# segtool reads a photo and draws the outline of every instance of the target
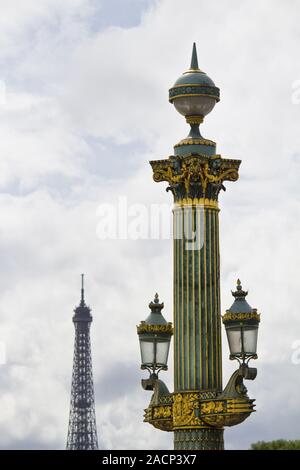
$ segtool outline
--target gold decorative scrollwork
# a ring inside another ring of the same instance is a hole
[[[246,399],[248,400],[236,399],[225,399],[221,401],[214,400],[200,403],[200,416],[202,421],[211,426],[219,428],[225,426],[232,426],[240,423],[244,421],[254,410],[254,400]]]
[[[209,402],[205,402],[201,404],[201,413],[205,414],[218,413],[224,412],[226,410],[226,406],[224,402],[220,401],[211,401]]]
[[[168,418],[172,416],[172,407],[170,406],[159,406],[161,407],[156,407],[154,408],[153,417],[155,419],[164,418]]]
[[[166,406],[160,405],[158,406],[150,406],[145,410],[144,421],[149,423],[158,429],[165,431],[173,431],[172,410],[172,405]]]
[[[172,335],[173,333],[173,327],[171,322],[168,323],[164,325],[154,325],[146,324],[143,320],[138,327],[137,325],[137,330],[138,334],[143,333],[166,333]]]
[[[228,398],[205,400],[199,399],[199,393],[186,392],[176,393],[171,395],[173,403],[166,404],[160,403],[154,406],[150,405],[145,411],[144,420],[160,430],[171,431],[178,429],[205,428],[211,427],[220,428],[227,426],[233,426],[242,422],[254,411],[254,400],[250,399],[236,399]],[[196,409],[199,413],[196,417]]]
[[[226,314],[222,316],[222,319],[225,324],[228,321],[234,321],[251,320],[255,320],[259,322],[260,320],[260,314],[258,314],[256,310],[253,309],[253,311],[248,313],[238,313],[226,312]]]
[[[171,157],[167,160],[150,161],[153,171],[153,178],[155,182],[167,181],[176,201],[186,198],[190,198],[194,199],[201,198],[206,198],[210,200],[217,200],[217,197],[224,181],[236,181],[239,177],[238,172],[240,161],[236,160],[222,159],[221,155],[216,155],[209,157],[202,155],[190,155],[183,157]]]
[[[214,183],[219,183],[225,181],[225,180],[230,181],[234,181],[238,180],[239,177],[238,172],[235,168],[225,170],[219,174],[215,175],[210,173],[209,166],[207,162],[203,167],[203,172],[207,182]]]

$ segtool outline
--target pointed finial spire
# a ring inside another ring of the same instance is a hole
[[[190,69],[193,70],[199,70],[197,54],[196,44],[194,41],[193,46],[192,55]]]
[[[233,296],[236,298],[244,298],[248,295],[248,291],[244,291],[242,287],[242,285],[240,279],[237,279],[237,282],[236,291],[231,291]]]
[[[83,305],[85,304],[84,295],[84,274],[81,274],[81,304]]]
[[[154,297],[154,300],[150,302],[149,307],[150,309],[159,312],[163,307],[164,309],[164,302],[160,303],[159,298],[159,296],[157,292]]]

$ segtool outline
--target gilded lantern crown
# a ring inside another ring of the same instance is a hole
[[[236,291],[232,291],[232,294],[235,299],[231,307],[227,310],[225,314],[222,318],[224,324],[232,322],[247,320],[258,322],[260,321],[260,316],[257,312],[257,309],[253,309],[246,300],[246,296],[248,295],[248,291],[244,291],[242,288],[241,282],[238,278],[237,283]]]
[[[161,311],[164,307],[164,302],[160,303],[158,294],[156,293],[153,301],[150,302],[149,305],[151,312],[148,316],[145,321],[141,321],[141,322],[137,329],[138,334],[149,333],[165,333],[171,335],[173,334],[172,322],[167,322],[163,315],[162,315]]]

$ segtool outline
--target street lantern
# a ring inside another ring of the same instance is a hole
[[[257,309],[253,309],[248,303],[245,298],[248,293],[242,289],[241,281],[238,278],[236,291],[231,293],[235,299],[235,300],[231,307],[226,312],[222,319],[225,326],[230,352],[230,359],[236,359],[243,364],[248,363],[250,359],[257,359],[257,344],[258,328],[260,320],[260,316],[257,312]]]
[[[150,302],[149,307],[151,312],[145,321],[141,321],[140,325],[137,328],[140,343],[141,359],[141,369],[147,369],[150,373],[152,378],[156,378],[159,371],[162,370],[167,370],[167,365],[170,343],[173,332],[172,323],[168,323],[163,316],[161,312],[165,304],[159,302],[158,294],[155,294],[154,301]]]

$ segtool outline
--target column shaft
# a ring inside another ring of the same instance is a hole
[[[220,278],[218,209],[199,205],[186,205],[184,206],[175,206],[174,211],[174,379],[175,393],[191,391],[216,393],[222,391],[221,323],[220,308]],[[206,427],[197,429],[188,425],[185,429],[175,430],[175,436],[174,441],[176,449],[186,449],[223,448],[223,430]]]

